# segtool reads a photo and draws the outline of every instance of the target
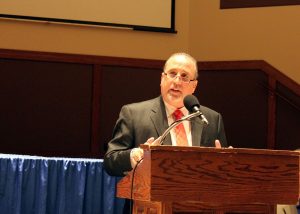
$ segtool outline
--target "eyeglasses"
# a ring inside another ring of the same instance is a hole
[[[178,78],[179,76],[179,80],[185,83],[190,83],[191,81],[195,81],[195,79],[191,80],[190,79],[189,75],[186,73],[179,73],[178,71],[178,73],[174,71],[169,71],[171,72],[163,72],[163,74],[167,76],[170,79],[175,80],[177,76]]]

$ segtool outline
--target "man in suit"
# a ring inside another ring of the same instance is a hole
[[[198,84],[198,74],[197,63],[195,59],[186,53],[175,53],[166,62],[161,77],[161,96],[147,101],[126,105],[122,107],[119,117],[114,128],[112,140],[108,144],[108,149],[104,159],[104,166],[106,170],[110,175],[119,176],[124,176],[127,172],[132,170],[137,163],[143,156],[143,150],[138,146],[145,143],[155,145],[159,143],[160,137],[172,122],[178,119],[174,118],[173,112],[178,111],[184,115],[188,115],[188,110],[184,107],[183,100],[186,95],[193,94]],[[187,146],[226,147],[227,145],[222,118],[220,114],[202,105],[200,109],[207,119],[210,125],[205,125],[200,118],[196,117],[189,121],[185,121],[179,131],[172,129],[170,135],[169,134],[162,145],[183,145]]]

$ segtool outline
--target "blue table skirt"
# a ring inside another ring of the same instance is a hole
[[[111,214],[122,213],[124,200],[115,197],[116,188],[116,184],[120,178],[107,175],[103,168],[103,160],[99,159],[60,158],[51,158],[31,156],[0,154],[0,213],[11,214]]]

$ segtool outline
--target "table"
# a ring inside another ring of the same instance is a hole
[[[60,157],[56,158],[8,154],[0,154],[0,213],[13,214],[111,214],[115,214],[122,213],[124,200],[115,197],[116,185],[120,178],[110,176],[103,170],[103,159],[63,158]]]

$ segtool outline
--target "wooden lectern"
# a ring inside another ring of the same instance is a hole
[[[117,197],[126,198],[133,198],[134,202],[133,213],[242,213],[275,213],[276,209],[275,204],[297,204],[300,190],[299,185],[299,153],[291,151],[273,150],[241,149],[222,149],[195,147],[161,146],[151,146],[143,145],[144,153],[144,158],[135,171],[126,176],[118,183],[117,190]]]

